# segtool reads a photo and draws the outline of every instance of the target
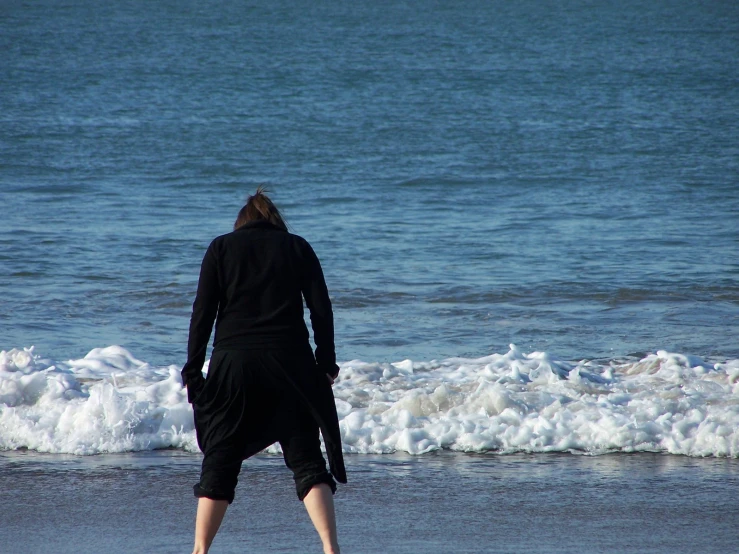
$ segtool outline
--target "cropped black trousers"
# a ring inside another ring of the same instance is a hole
[[[286,465],[293,473],[298,498],[302,501],[315,484],[326,483],[335,493],[336,483],[328,471],[321,451],[318,424],[296,390],[288,374],[295,371],[316,371],[311,349],[257,349],[245,350],[216,348],[212,355],[207,379],[193,402],[196,431],[199,445],[204,454],[200,480],[194,487],[195,496],[232,502],[242,461],[276,442],[280,443]]]

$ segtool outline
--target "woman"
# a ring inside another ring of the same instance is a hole
[[[206,554],[228,506],[232,501],[242,461],[279,440],[287,467],[292,470],[298,494],[322,540],[325,553],[338,553],[333,497],[337,481],[346,483],[337,415],[331,386],[340,369],[336,366],[332,308],[319,261],[307,241],[289,232],[278,210],[260,186],[239,213],[231,233],[215,238],[204,255],[190,326],[187,362],[181,374],[193,407],[198,443],[204,455],[200,480],[194,488],[198,501],[194,554]],[[309,309],[316,349],[314,357],[303,317],[303,297]],[[207,379],[201,373],[214,320],[215,338]],[[319,428],[324,439],[330,467],[329,473],[320,449]]]

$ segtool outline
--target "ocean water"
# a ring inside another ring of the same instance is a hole
[[[153,364],[181,364],[199,263],[211,238],[229,230],[246,196],[259,183],[268,183],[295,232],[309,239],[321,258],[335,304],[339,359],[390,362],[505,353],[509,344],[571,360],[616,358],[665,350],[724,360],[737,357],[739,170],[739,79],[734,62],[739,54],[739,8],[733,3],[573,3],[563,6],[526,2],[400,3],[375,1],[361,7],[319,2],[112,2],[2,4],[0,141],[2,349],[35,346],[44,357],[75,359],[96,348],[117,344]]]
[[[529,373],[540,359],[565,364],[553,374],[568,386],[570,369],[588,363],[593,376],[576,394],[629,381],[622,373],[664,352],[682,355],[680,365],[721,386],[724,405],[732,407],[739,334],[739,75],[734,68],[739,50],[739,8],[731,4],[648,6],[474,2],[451,5],[389,2],[350,7],[321,3],[122,3],[110,4],[5,3],[2,20],[0,202],[1,324],[0,349],[5,350],[2,390],[9,406],[33,406],[36,396],[6,371],[65,372],[85,399],[94,388],[75,361],[114,344],[155,369],[182,365],[200,260],[211,238],[229,231],[237,211],[257,183],[268,183],[295,232],[310,240],[322,261],[335,306],[338,359],[347,367],[405,367],[396,390],[417,391],[414,367],[433,368],[430,384],[443,385],[448,367],[462,367],[463,383],[500,379],[520,361]],[[115,353],[100,363],[111,371],[135,372],[138,363],[120,365]],[[170,369],[140,374],[140,386],[172,378]],[[28,347],[43,362],[7,361]],[[353,404],[371,410],[377,382],[372,376],[367,399]],[[488,356],[511,357],[483,376]],[[511,381],[529,389],[536,380],[515,374]],[[368,451],[399,448],[383,439]],[[735,453],[733,445],[699,452]],[[681,376],[667,381],[677,387],[690,384]],[[491,438],[489,448],[506,447],[507,442]],[[648,384],[657,396],[663,381]],[[0,445],[16,444],[3,432]],[[549,401],[532,402],[535,413]]]
[[[342,373],[335,387],[346,453],[357,467],[372,467],[377,454],[415,455],[403,502],[415,503],[412,475],[425,483],[450,469],[433,461],[450,450],[480,456],[492,476],[500,455],[616,454],[648,463],[656,456],[721,459],[717,479],[732,483],[739,452],[739,78],[739,3],[633,2],[372,1],[359,5],[316,1],[192,2],[7,2],[0,6],[0,449],[52,453],[39,471],[53,481],[65,467],[61,457],[171,449],[197,467],[192,417],[179,380],[200,260],[211,239],[230,230],[239,207],[259,183],[268,185],[294,232],[308,238],[321,260],[335,307],[337,351]],[[701,530],[664,527],[685,543],[725,552],[725,543],[706,543]],[[505,542],[471,551],[525,551],[510,537]],[[658,502],[624,480],[630,501]],[[605,542],[587,546],[590,551],[630,551]],[[569,552],[566,534],[546,544]],[[19,471],[14,461],[1,467],[3,477]],[[645,541],[655,529],[629,528]],[[537,506],[536,486],[523,499]],[[572,468],[584,457],[565,456]],[[668,476],[668,489],[685,476]],[[116,471],[104,475],[123,486]],[[80,461],[82,474],[96,471]]]

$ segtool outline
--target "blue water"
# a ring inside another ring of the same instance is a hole
[[[338,359],[376,361],[417,360],[505,352],[512,341],[525,351],[546,350],[562,359],[617,358],[663,349],[718,359],[739,358],[739,71],[739,4],[732,2],[453,2],[164,2],[46,2],[2,2],[0,17],[0,349],[29,346],[54,359],[77,358],[93,348],[120,343],[139,358],[155,364],[183,364],[190,310],[202,255],[212,237],[228,231],[244,199],[260,182],[268,184],[294,231],[310,240],[321,259],[335,306]]]

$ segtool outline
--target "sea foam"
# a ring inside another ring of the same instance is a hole
[[[341,373],[334,387],[345,453],[403,453],[422,454],[441,449],[470,452],[570,452],[594,454],[645,451],[697,456],[739,457],[739,359],[710,364],[700,358],[662,351],[628,362],[561,361],[544,352],[524,353],[512,344],[508,352],[475,359],[456,358],[425,362],[368,363],[357,360],[341,363]],[[93,350],[82,359],[58,362],[39,356],[32,348],[0,352],[0,450],[26,448],[42,452],[88,454],[174,448],[197,452],[191,409],[180,379],[179,366],[153,367],[117,345]]]

